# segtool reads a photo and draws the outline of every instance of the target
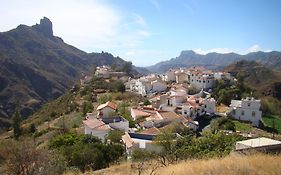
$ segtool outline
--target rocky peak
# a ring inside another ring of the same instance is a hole
[[[38,26],[39,30],[45,35],[49,37],[52,37],[53,35],[52,22],[46,17],[44,17],[44,18],[40,20],[40,24]]]

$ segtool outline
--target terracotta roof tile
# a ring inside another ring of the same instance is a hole
[[[147,112],[137,109],[132,109],[132,113],[133,111],[136,116],[141,116],[145,117],[146,116],[150,116],[151,114]]]
[[[126,134],[122,136],[122,140],[124,144],[125,143],[127,148],[128,148],[132,147],[134,142],[130,136],[127,132],[124,133]]]
[[[110,127],[105,124],[104,122],[95,118],[93,119],[88,119],[83,121],[83,123],[89,127],[89,128],[97,130],[110,130]]]
[[[117,109],[118,105],[115,103],[109,101],[104,104],[99,105],[97,108],[97,110],[100,110],[106,107],[109,107],[115,110]]]

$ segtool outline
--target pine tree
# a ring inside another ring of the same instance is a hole
[[[22,134],[21,123],[21,116],[18,110],[15,111],[17,112],[15,112],[13,117],[12,118],[12,125],[14,133],[14,138],[17,139],[18,139],[21,134]]]

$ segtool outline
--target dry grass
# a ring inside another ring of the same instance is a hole
[[[215,175],[281,175],[281,155],[277,156],[271,155],[265,155],[258,154],[254,155],[245,156],[237,155],[231,155],[224,158],[211,159],[207,160],[192,160],[183,162],[166,167],[162,167],[157,170],[155,174],[160,175]],[[136,168],[132,168],[131,163],[123,163],[120,165],[115,165],[107,169],[97,171],[93,172],[88,172],[84,174],[88,175],[126,175],[137,174]],[[145,167],[143,172],[140,174],[150,174],[152,168]],[[76,173],[69,173],[64,174],[67,175],[73,175]]]
[[[223,113],[227,112],[228,108],[226,105],[222,104],[218,105],[220,106],[216,106],[216,108],[217,112],[222,113]]]

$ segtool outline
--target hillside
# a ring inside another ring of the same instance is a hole
[[[149,163],[145,164],[141,173],[139,173],[137,168],[130,163],[123,163],[119,165],[115,165],[111,167],[106,169],[93,172],[88,172],[84,174],[89,175],[115,175],[138,174],[149,174],[152,172],[152,174],[170,175],[172,174],[179,175],[183,175],[187,174],[192,175],[204,174],[221,175],[236,175],[245,174],[249,175],[276,174],[276,175],[280,174],[281,170],[279,163],[281,160],[281,156],[263,155],[256,155],[245,156],[237,155],[231,155],[224,158],[220,158],[197,160],[190,160],[182,162],[165,167],[158,167],[153,173],[152,170],[156,165],[149,165]],[[70,173],[65,173],[65,175],[73,175],[76,173],[68,172]]]
[[[13,113],[17,106],[20,110],[22,116],[26,117],[33,113],[34,110],[38,108],[43,104],[50,100],[58,97],[61,95],[75,83],[80,77],[82,72],[88,72],[95,66],[104,65],[110,65],[114,64],[118,67],[125,65],[127,62],[106,52],[98,53],[87,53],[67,44],[60,38],[53,35],[52,22],[47,18],[40,19],[40,23],[32,26],[20,25],[15,29],[5,32],[0,32],[0,120],[0,124],[7,120]]]
[[[278,99],[279,100],[281,100],[281,74],[279,71],[275,71],[264,66],[263,65],[253,61],[241,61],[236,63],[235,63],[228,66],[223,70],[229,72],[230,72],[237,77],[242,76],[244,80],[244,82],[250,86],[251,88],[255,89],[259,96],[271,96]]]
[[[281,72],[266,67],[259,63],[252,61],[240,61],[238,62],[230,65],[225,68],[224,71],[230,72],[237,77],[242,77],[244,83],[248,86],[254,90],[253,95],[257,96],[262,99],[262,103],[264,108],[263,111],[265,112],[269,112],[277,114],[281,114],[281,102],[280,104],[281,96]]]
[[[159,72],[161,73],[166,71],[171,68],[183,67],[196,66],[202,66],[206,67],[210,69],[219,69],[224,67],[232,63],[242,60],[253,60],[261,63],[266,65],[271,68],[277,69],[281,70],[281,52],[275,52],[277,51],[269,52],[258,52],[250,53],[246,55],[241,55],[234,53],[221,54],[219,53],[209,53],[205,55],[198,54],[193,51],[189,50],[190,51],[182,51],[180,55],[178,57],[165,61],[156,64],[152,66],[146,67],[149,71],[154,72]]]

